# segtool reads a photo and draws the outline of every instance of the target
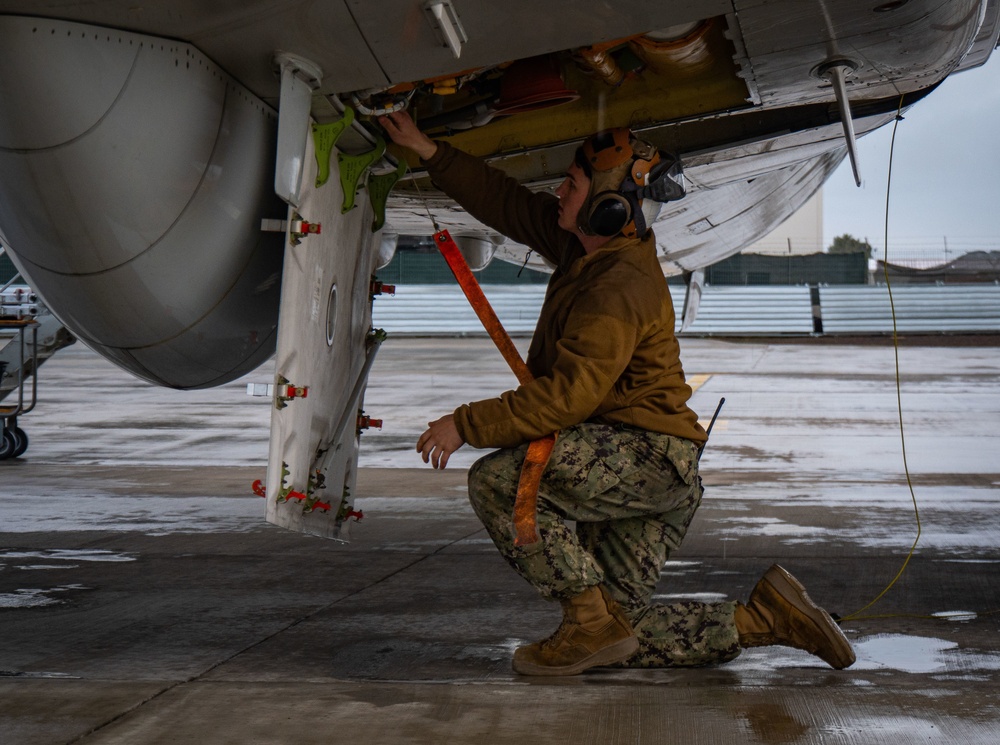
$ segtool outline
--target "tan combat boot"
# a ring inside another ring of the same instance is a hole
[[[611,598],[603,587],[595,586],[568,600],[562,601],[564,615],[561,625],[553,635],[546,640],[517,648],[513,657],[513,670],[524,675],[549,676],[574,675],[592,667],[622,662],[632,656],[638,648],[638,640],[629,622],[616,602]]]
[[[821,658],[835,669],[843,669],[854,663],[856,658],[849,642],[833,619],[810,599],[802,585],[782,567],[774,564],[764,575],[753,590],[747,605],[737,604],[735,620],[741,646],[746,647],[781,645],[802,649]]]

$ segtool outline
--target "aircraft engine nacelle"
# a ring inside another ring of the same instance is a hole
[[[506,240],[501,236],[492,236],[488,237],[463,235],[454,237],[455,242],[466,261],[473,271],[481,271],[489,265],[497,251],[497,247]]]
[[[249,372],[271,356],[275,347],[284,235],[260,232],[262,218],[284,218],[286,207],[272,194],[277,115],[194,48],[174,41],[93,26],[36,18],[0,16],[0,238],[22,273],[57,316],[77,337],[112,361],[150,382],[183,389],[219,385]]]

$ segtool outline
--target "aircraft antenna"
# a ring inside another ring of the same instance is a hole
[[[837,100],[846,144],[856,185],[860,187],[862,182],[860,174],[857,145],[849,99],[846,88],[846,75],[857,70],[858,65],[849,59],[839,58],[824,63],[815,68],[815,74],[830,81]]]

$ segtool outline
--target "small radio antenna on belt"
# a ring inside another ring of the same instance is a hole
[[[718,405],[706,430],[706,445],[724,403],[726,399],[723,396],[720,400]],[[698,458],[699,462],[705,448],[705,444],[698,450]]]

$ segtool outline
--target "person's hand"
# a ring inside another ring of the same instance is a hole
[[[435,469],[444,469],[451,454],[461,447],[465,443],[455,426],[453,414],[449,414],[435,421],[427,423],[429,428],[420,436],[416,445],[416,450],[421,453],[422,458],[425,463],[430,462]]]
[[[392,140],[397,144],[413,151],[423,160],[431,158],[437,150],[437,144],[421,131],[417,127],[410,115],[404,111],[400,111],[378,117],[378,121]]]

